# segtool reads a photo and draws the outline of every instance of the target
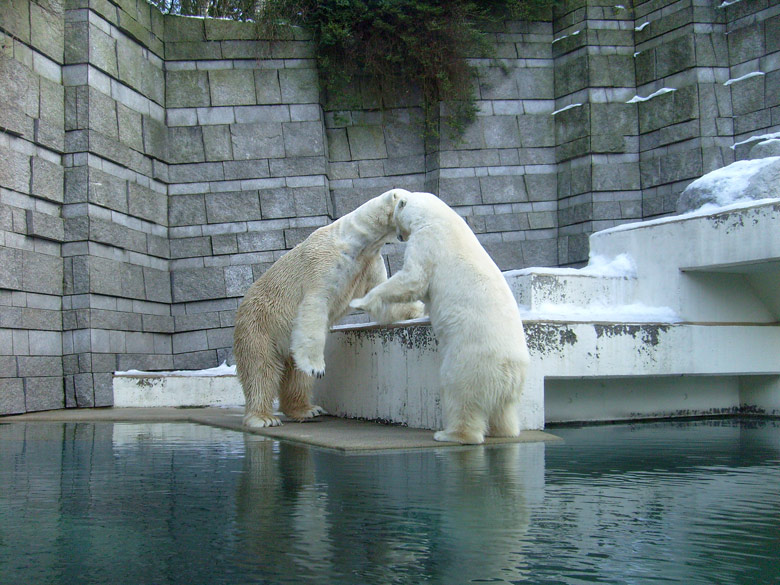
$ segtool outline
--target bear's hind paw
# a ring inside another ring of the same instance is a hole
[[[328,414],[321,406],[313,405],[308,408],[301,411],[298,411],[286,413],[291,419],[301,422],[314,418],[318,416]]]
[[[434,440],[441,442],[448,442],[464,444],[480,444],[484,442],[484,437],[476,434],[451,432],[453,431],[442,430],[434,433]]]
[[[244,425],[251,428],[260,428],[277,426],[281,426],[282,424],[281,420],[277,417],[272,415],[263,415],[250,413],[245,415],[243,421]]]

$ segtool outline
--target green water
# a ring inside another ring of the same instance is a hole
[[[759,584],[780,583],[780,420],[713,420],[552,429],[565,442],[374,455],[345,455],[192,424],[29,423],[0,424],[0,583],[256,584],[299,583],[338,584],[425,583],[449,585],[473,582],[552,584],[610,583]]]

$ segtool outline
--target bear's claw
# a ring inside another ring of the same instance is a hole
[[[282,424],[281,420],[277,417],[272,415],[246,414],[243,421],[244,425],[251,428],[260,428],[277,426],[281,426]]]

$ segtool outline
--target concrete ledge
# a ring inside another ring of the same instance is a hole
[[[56,410],[4,417],[0,418],[0,424],[22,422],[190,422],[255,434],[274,439],[291,441],[347,453],[365,453],[375,451],[456,448],[466,449],[476,447],[434,441],[432,432],[427,430],[326,416],[304,423],[286,421],[281,427],[258,429],[248,429],[242,426],[243,409],[206,407],[202,408],[117,408]],[[559,441],[558,437],[542,431],[525,431],[515,438],[487,438],[485,445],[513,443]]]

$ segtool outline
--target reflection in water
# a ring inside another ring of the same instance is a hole
[[[701,421],[554,429],[566,442],[350,456],[191,424],[30,423],[0,424],[0,583],[355,583],[457,584],[478,581],[545,583],[778,583],[777,553],[780,543],[780,427],[778,421]]]

